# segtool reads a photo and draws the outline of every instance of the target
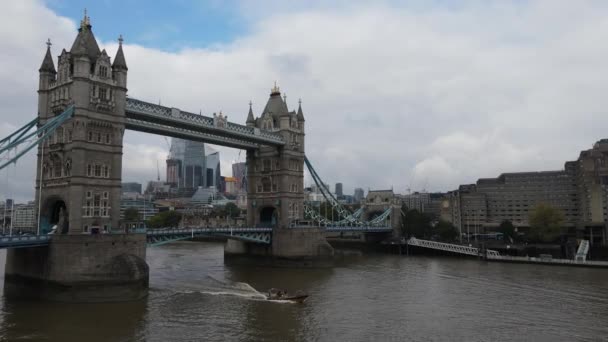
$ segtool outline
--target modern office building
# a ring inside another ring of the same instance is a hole
[[[337,197],[342,197],[343,195],[343,184],[341,183],[336,183],[335,186],[335,193]]]
[[[138,212],[141,220],[144,221],[149,219],[158,213],[158,210],[155,206],[153,201],[148,197],[144,195],[134,197],[130,196],[125,196],[121,197],[120,206],[120,216],[121,220],[124,220],[124,213],[126,209],[131,208],[135,208]]]
[[[360,203],[361,201],[365,196],[364,190],[361,188],[355,188],[354,192],[353,199],[355,203]]]
[[[210,187],[216,187],[218,190],[220,187],[220,182],[221,178],[220,169],[220,151],[210,151],[206,156],[206,182],[205,186]]]
[[[140,183],[132,182],[129,182],[125,183],[121,183],[122,191],[122,193],[137,193],[141,194],[142,192],[142,184]]]
[[[206,184],[206,170],[205,145],[201,142],[173,138],[171,144],[170,153],[166,162],[167,168],[167,177],[166,181],[173,187],[191,189],[195,189]]]
[[[236,180],[236,186],[237,190],[246,192],[246,163],[242,162],[238,162],[240,163],[233,163],[232,166],[232,175]]]
[[[26,204],[16,204],[13,211],[12,216],[12,224],[13,232],[17,231],[33,233],[36,233],[37,228],[36,223],[36,217],[37,217],[34,203],[32,202]]]

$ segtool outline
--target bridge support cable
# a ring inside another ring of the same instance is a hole
[[[7,166],[15,162],[32,149],[37,146],[56,130],[60,126],[74,114],[74,107],[70,106],[61,114],[48,121],[35,131],[28,134],[25,133],[34,126],[30,123],[2,140],[4,142],[9,142],[5,147],[0,148],[0,155],[6,151],[9,151],[21,145],[27,145],[21,151],[15,154],[12,158],[8,157],[8,161],[0,164],[0,170],[4,169]],[[15,139],[11,141],[11,137],[15,136],[18,135]],[[35,137],[33,141],[31,141],[32,137]],[[35,118],[36,122],[39,120]]]
[[[360,213],[356,216],[341,205],[339,202],[327,188],[307,157],[305,157],[304,161],[315,183],[324,197],[338,213],[343,219],[337,222],[332,221],[325,219],[318,218],[319,222],[332,225],[346,223],[362,226],[379,226],[388,218],[391,212],[390,208],[379,216],[370,221],[365,222],[359,219],[359,215],[363,212],[362,207]],[[317,216],[313,210],[308,211],[315,216]]]
[[[335,209],[342,218],[347,220],[349,223],[353,223],[361,225],[363,224],[363,222],[353,217],[353,214],[351,213],[339,203],[339,201],[334,197],[318,175],[310,162],[306,156],[304,161],[316,184],[319,189],[326,200],[331,204],[333,209]]]

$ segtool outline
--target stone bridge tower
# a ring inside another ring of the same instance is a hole
[[[124,129],[127,82],[127,67],[122,48],[122,37],[113,64],[105,50],[101,51],[93,34],[89,18],[85,15],[82,21],[76,38],[69,52],[63,49],[59,57],[56,72],[50,50],[50,42],[40,70],[38,113],[41,124],[61,113],[69,106],[75,106],[74,116],[55,131],[38,150],[37,188],[36,199],[41,210],[40,228],[43,233],[57,225],[57,233],[68,234],[115,232],[119,229],[122,155],[122,144]]]
[[[247,206],[248,224],[252,226],[262,225],[268,227],[287,228],[293,221],[303,219],[303,179],[305,135],[304,117],[300,103],[297,111],[289,111],[286,102],[286,97],[281,97],[280,89],[275,85],[271,91],[270,97],[260,117],[255,118],[250,107],[246,125],[264,130],[277,132],[281,134],[286,144],[280,148],[264,146],[256,150],[247,150],[247,168],[248,190]]]
[[[105,50],[101,51],[92,32],[89,19],[85,13],[76,38],[69,52],[64,49],[59,57],[57,70],[54,64],[49,45],[40,69],[38,108],[39,122],[43,124],[70,106],[75,108],[73,117],[57,128],[52,136],[39,146],[36,188],[36,200],[41,212],[40,229],[42,234],[56,227],[48,246],[7,250],[4,284],[6,296],[31,296],[64,301],[112,301],[137,299],[148,293],[148,267],[145,261],[146,249],[146,234],[126,234],[119,231],[122,153],[127,85],[127,68],[122,48],[122,38],[113,63]]]

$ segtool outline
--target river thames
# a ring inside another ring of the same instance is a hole
[[[150,266],[150,292],[148,298],[139,302],[94,304],[72,304],[9,300],[3,297],[0,314],[0,339],[8,341],[351,341],[598,341],[608,339],[608,270],[532,265],[486,263],[468,259],[376,254],[350,255],[332,269],[294,269],[224,265],[223,245],[218,243],[181,242],[148,249],[147,260]],[[271,287],[307,291],[311,296],[305,304],[266,302],[259,291],[264,292]],[[3,273],[5,251],[0,258]]]

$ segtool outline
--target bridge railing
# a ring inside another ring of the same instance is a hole
[[[428,248],[456,253],[469,255],[476,256],[480,256],[480,249],[476,247],[453,244],[427,240],[418,239],[413,237],[408,240],[408,245]],[[494,250],[485,250],[485,255],[490,256],[499,256],[498,252]]]
[[[220,233],[224,234],[228,233],[253,233],[272,232],[272,228],[176,228],[172,229],[147,229],[146,234],[150,236],[161,235],[196,234],[207,234]]]

